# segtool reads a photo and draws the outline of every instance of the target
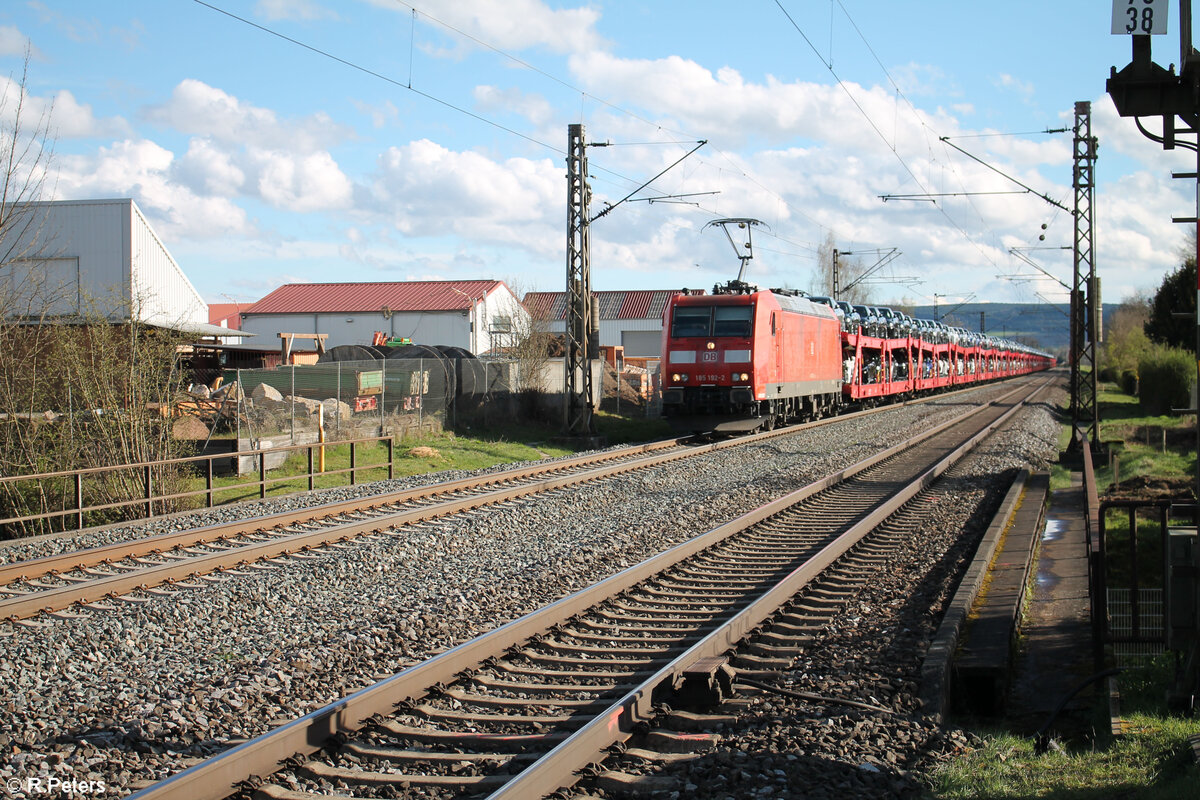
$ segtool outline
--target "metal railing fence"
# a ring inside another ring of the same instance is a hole
[[[76,528],[82,528],[102,512],[114,511],[124,521],[154,517],[175,502],[198,497],[204,497],[204,508],[245,499],[242,495],[218,502],[217,495],[255,490],[260,498],[265,498],[270,487],[291,482],[304,481],[310,491],[315,488],[319,477],[348,475],[350,484],[355,486],[361,472],[386,469],[389,480],[395,473],[395,445],[393,436],[377,436],[347,440],[284,446],[177,458],[167,460],[62,471],[0,478],[0,487],[27,487],[40,491],[43,496],[62,498],[61,507],[40,513],[0,518],[0,531],[11,531],[22,525],[70,518]],[[284,460],[288,454],[302,451],[307,453],[307,471],[268,478],[269,461]],[[130,491],[124,499],[86,502],[87,496],[97,494],[106,481],[118,475],[126,486],[135,485],[140,489],[134,497]],[[253,479],[219,486],[216,480],[218,462],[231,462],[229,471],[237,475],[242,474],[241,464],[246,459],[254,464]],[[318,467],[320,451],[349,447],[349,467],[321,471]],[[359,462],[359,447],[365,444],[383,444],[386,460],[364,464]],[[203,489],[179,489],[188,479],[204,480]]]

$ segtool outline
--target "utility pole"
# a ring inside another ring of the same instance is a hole
[[[706,144],[707,140],[701,140],[688,152],[617,202],[609,204],[593,217],[589,211],[591,195],[588,177],[585,131],[583,124],[570,124],[568,128],[568,163],[567,288],[566,351],[564,389],[564,426],[566,435],[596,439],[593,397],[592,362],[599,358],[599,305],[591,290],[590,277],[590,224],[611,212]],[[610,143],[595,143],[591,146],[609,146]]]
[[[835,247],[832,252],[832,297],[835,301],[840,298],[840,282],[839,251]]]
[[[564,400],[564,432],[570,436],[594,436],[592,362],[598,355],[598,309],[594,309],[590,280],[589,210],[590,190],[587,181],[587,160],[584,127],[581,123],[568,126],[567,269],[567,301]]]
[[[895,247],[886,249],[878,248],[868,250],[850,251],[841,251],[835,248],[832,252],[832,299],[841,299],[842,292],[851,292],[860,285],[870,283],[903,283],[915,281],[915,278],[898,278],[893,276],[889,279],[881,279],[877,274],[882,268],[888,265],[901,255],[900,251]],[[876,262],[871,266],[863,270],[843,287],[840,262],[841,256],[852,256],[872,255],[877,256]]]
[[[1098,328],[1096,316],[1100,312],[1094,258],[1094,231],[1093,227],[1094,175],[1097,141],[1091,134],[1091,102],[1081,101],[1075,103],[1074,144],[1074,253],[1073,286],[1071,297],[1071,391],[1074,425],[1086,430],[1090,442],[1097,443],[1099,439],[1099,418],[1097,400],[1097,370],[1096,349]]]

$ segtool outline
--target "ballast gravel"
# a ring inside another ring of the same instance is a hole
[[[168,597],[148,596],[69,619],[46,618],[33,627],[3,624],[0,635],[0,779],[13,797],[31,797],[30,778],[101,782],[109,795],[123,795],[309,711],[598,580],[964,411],[963,394],[831,424],[749,446],[732,448],[432,523],[404,528],[331,549],[319,557],[254,569]],[[366,494],[380,494],[465,474],[457,471],[212,510],[200,514],[12,545],[0,552],[14,560],[206,524],[240,515],[254,516]],[[977,456],[984,464],[962,490],[969,495],[1009,481],[1019,466],[1043,467],[1053,457],[1059,424],[1045,403],[1022,412],[1011,432],[985,443]],[[885,758],[881,772],[909,787]],[[711,796],[758,797],[774,795],[739,791]],[[840,769],[860,754],[831,757]],[[999,395],[1005,387],[984,387],[975,394]],[[909,736],[927,743],[932,733]]]

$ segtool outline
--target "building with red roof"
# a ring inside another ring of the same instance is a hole
[[[668,298],[682,290],[631,290],[627,291],[597,291],[593,293],[599,305],[600,326],[599,344],[603,347],[618,345],[623,347],[625,357],[658,358],[661,352],[662,317]],[[567,308],[567,292],[559,292],[532,292],[525,294],[524,303],[532,318],[543,322],[551,333],[564,333]]]
[[[241,322],[240,303],[208,303],[208,320],[210,324],[231,329],[238,330]]]
[[[376,332],[383,332],[387,338],[409,338],[416,344],[457,346],[478,354],[510,344],[517,331],[525,329],[528,316],[519,300],[503,281],[493,280],[352,283],[302,283],[282,285],[254,304],[241,308],[242,330],[275,339],[279,333],[327,334],[326,348],[349,344],[370,344]]]

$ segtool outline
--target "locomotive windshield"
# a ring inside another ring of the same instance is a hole
[[[747,305],[735,306],[677,306],[674,310],[672,321],[671,335],[675,338],[690,337],[749,337],[751,333],[751,325],[753,306]]]

